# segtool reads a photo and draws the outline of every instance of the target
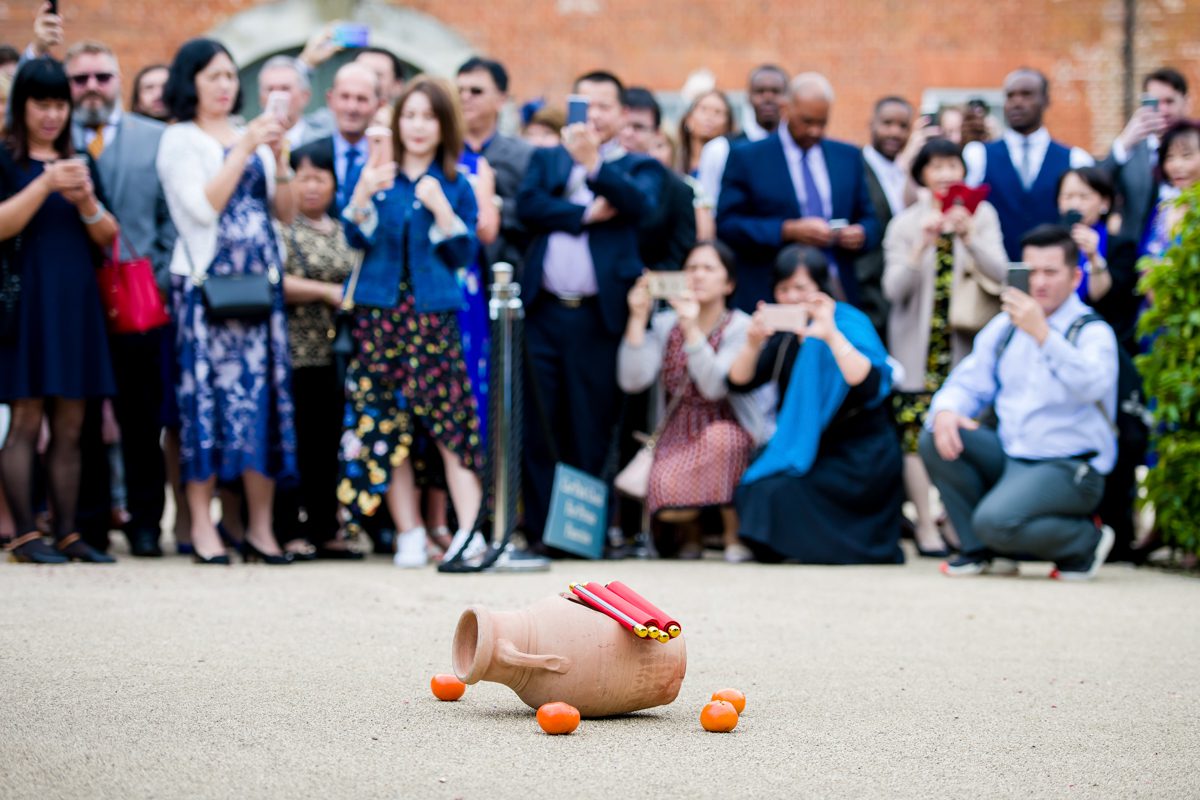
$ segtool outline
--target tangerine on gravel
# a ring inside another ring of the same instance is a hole
[[[580,712],[574,707],[564,702],[552,702],[544,704],[538,708],[536,715],[540,727],[548,734],[556,735],[561,734],[569,734],[578,728],[580,720]]]
[[[739,722],[739,716],[733,704],[725,700],[714,700],[705,705],[700,714],[701,725],[706,730],[712,732],[731,732]]]
[[[437,674],[431,679],[430,686],[434,696],[443,701],[455,701],[462,697],[466,690],[466,685],[455,676],[448,674]]]
[[[720,690],[712,694],[711,700],[723,700],[732,704],[739,715],[744,712],[746,701],[746,697],[741,691],[729,688]]]

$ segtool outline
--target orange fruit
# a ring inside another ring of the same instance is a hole
[[[570,734],[578,727],[580,720],[580,712],[574,707],[564,702],[552,702],[542,705],[537,711],[537,720],[541,728],[548,734],[556,735],[561,734]]]
[[[729,688],[721,690],[712,694],[711,700],[723,700],[728,702],[733,705],[739,716],[744,712],[746,701],[746,697],[741,691]]]
[[[455,676],[448,674],[436,674],[431,680],[430,684],[432,692],[439,700],[448,701],[455,701],[462,697],[466,690],[466,685]]]
[[[713,732],[728,732],[733,730],[739,722],[739,716],[733,704],[724,700],[714,700],[705,705],[700,714],[701,725],[705,730]]]

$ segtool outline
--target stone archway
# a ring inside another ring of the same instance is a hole
[[[432,16],[411,9],[391,5],[383,0],[280,0],[254,7],[235,15],[208,33],[228,47],[238,65],[253,64],[279,52],[298,50],[317,29],[333,20],[341,20],[369,26],[373,45],[386,48],[421,71],[447,77],[453,76],[458,66],[475,52],[462,36]]]

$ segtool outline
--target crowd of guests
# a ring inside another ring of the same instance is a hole
[[[1118,393],[1137,349],[1138,256],[1162,253],[1178,236],[1177,194],[1200,181],[1200,135],[1183,76],[1167,67],[1146,76],[1143,102],[1102,161],[1052,138],[1043,121],[1051,90],[1045,75],[1022,67],[1005,77],[1002,131],[981,101],[920,115],[899,95],[877,101],[863,147],[826,137],[836,91],[826,76],[761,65],[748,75],[746,120],[715,86],[695,91],[678,126],[668,127],[653,93],[601,70],[579,76],[571,93],[587,102],[584,123],[547,104],[525,109],[520,137],[499,132],[510,86],[500,62],[472,57],[453,79],[404,75],[403,63],[384,49],[364,48],[337,70],[323,107],[310,114],[312,73],[339,49],[325,29],[296,57],[269,58],[250,88],[222,43],[197,38],[133,78],[128,110],[117,55],[102,42],[77,42],[56,60],[66,31],[46,4],[25,53],[0,47],[9,110],[0,155],[0,233],[8,280],[0,325],[0,402],[5,403],[0,534],[15,560],[106,562],[114,523],[138,556],[160,556],[165,485],[176,492],[175,545],[202,564],[228,564],[230,547],[269,564],[362,556],[361,540],[408,568],[439,558],[479,559],[491,387],[486,288],[494,262],[515,263],[525,305],[526,408],[521,527],[533,554],[559,555],[541,542],[559,462],[610,481],[642,429],[655,431],[646,496],[613,505],[614,527],[637,533],[646,519],[658,552],[695,559],[712,543],[729,559],[834,564],[901,562],[904,530],[949,576],[1015,572],[1019,559],[1052,560],[1058,578],[1090,578],[1107,557],[1132,556],[1135,472],[1146,454],[1120,424]],[[152,260],[171,323],[136,333],[109,332],[96,274],[116,246]],[[242,118],[243,93],[256,90],[263,114]]]

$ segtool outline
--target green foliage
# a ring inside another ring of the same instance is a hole
[[[1175,228],[1176,242],[1158,259],[1144,257],[1138,266],[1143,275],[1138,288],[1153,301],[1139,321],[1139,335],[1153,337],[1151,351],[1135,360],[1144,381],[1146,395],[1153,400],[1156,425],[1152,433],[1152,446],[1158,461],[1147,477],[1147,500],[1155,506],[1157,524],[1166,542],[1200,555],[1200,186],[1193,186],[1181,195],[1176,205],[1186,210],[1180,224]]]

